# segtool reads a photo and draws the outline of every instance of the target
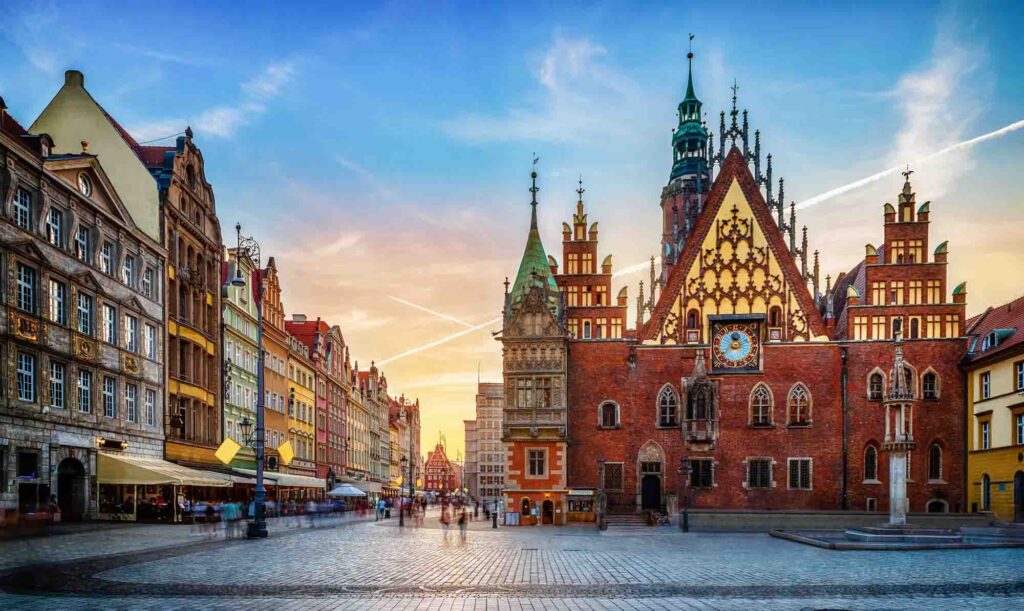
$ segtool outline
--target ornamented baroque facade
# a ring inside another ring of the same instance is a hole
[[[506,508],[532,524],[536,505],[541,522],[562,523],[572,507],[566,491],[605,493],[609,512],[676,511],[682,494],[692,495],[695,507],[742,509],[821,509],[888,510],[888,493],[884,389],[891,385],[896,338],[902,338],[901,368],[915,404],[909,425],[917,444],[907,449],[909,511],[963,511],[963,377],[957,364],[964,351],[966,285],[947,286],[948,243],[930,247],[930,202],[917,203],[908,172],[894,204],[881,205],[882,243],[867,247],[862,263],[821,287],[817,253],[809,250],[806,229],[798,235],[794,208],[785,206],[784,182],[773,183],[771,158],[762,166],[760,132],[750,133],[746,111],[722,112],[717,145],[704,126],[691,75],[672,142],[674,164],[661,198],[661,275],[654,271],[638,295],[636,328],[615,332],[594,321],[625,315],[625,293],[598,313],[581,309],[599,306],[596,301],[569,303],[581,273],[597,274],[597,223],[587,225],[580,189],[573,226],[564,225],[563,274],[540,246],[535,214],[514,289],[507,296],[502,340],[506,399],[504,439],[508,458]],[[592,253],[583,267],[569,266],[569,254]],[[610,259],[598,279],[610,294]]]
[[[87,141],[54,141],[46,133],[30,134],[10,116],[0,98],[0,271],[0,477],[0,524],[16,512],[25,515],[46,510],[53,495],[65,520],[95,518],[101,508],[96,496],[97,453],[162,458],[164,377],[162,328],[164,291],[161,280],[168,257],[156,238],[139,228],[126,202]],[[69,81],[80,84],[80,73],[69,73]]]

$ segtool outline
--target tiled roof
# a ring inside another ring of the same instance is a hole
[[[969,352],[965,360],[968,364],[1007,351],[1014,347],[1024,343],[1024,295],[1010,302],[997,307],[991,308],[967,321],[967,334],[971,339],[969,346]],[[1001,339],[997,346],[981,352],[982,342],[985,336],[993,332],[997,332]]]
[[[32,148],[26,140],[26,137],[32,136],[14,117],[5,110],[0,110],[0,130],[6,133],[14,140],[20,143],[22,147],[37,156],[39,155],[39,151]]]
[[[148,167],[160,167],[164,166],[165,154],[168,152],[176,152],[176,147],[152,146],[141,146],[135,151],[142,162]]]

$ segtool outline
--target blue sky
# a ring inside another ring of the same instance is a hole
[[[510,3],[243,3],[55,4],[33,2],[12,4],[0,29],[0,91],[14,115],[29,125],[61,84],[65,68],[82,69],[88,90],[141,141],[171,135],[191,124],[205,157],[223,225],[239,220],[277,256],[285,277],[285,307],[340,323],[360,360],[382,359],[461,328],[387,298],[395,295],[475,324],[494,318],[500,308],[502,278],[514,274],[528,222],[528,175],[533,152],[540,156],[542,232],[550,253],[558,244],[560,223],[571,215],[578,175],[583,174],[591,219],[601,223],[602,252],[613,252],[618,268],[642,260],[659,248],[658,197],[670,171],[670,136],[685,83],[687,33],[695,32],[695,82],[713,128],[737,79],[740,100],[787,185],[787,198],[799,201],[1024,118],[1024,56],[1018,42],[1024,22],[1024,3],[882,3],[824,7],[819,3]],[[918,198],[933,200],[933,243],[950,238],[950,281],[970,279],[970,313],[1017,296],[1023,287],[1004,270],[1021,268],[1024,129],[915,167]],[[469,413],[478,361],[486,377],[500,373],[497,347],[484,332],[468,335],[429,354],[389,364],[392,385],[446,404],[453,422]],[[810,226],[811,247],[822,249],[822,274],[847,270],[862,256],[864,243],[881,239],[880,205],[894,198],[902,179],[892,176],[801,212],[798,222]],[[634,296],[639,276],[624,278]]]

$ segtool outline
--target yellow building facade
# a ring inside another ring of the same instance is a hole
[[[1024,296],[1010,303],[991,309],[969,321],[967,333],[970,337],[969,352],[964,361],[968,382],[967,438],[968,442],[967,494],[969,508],[978,511],[992,511],[1000,520],[1024,522]]]
[[[307,356],[308,352],[306,346],[295,337],[289,336],[289,352],[287,362],[287,368],[289,384],[288,411],[287,415],[288,439],[294,453],[294,458],[285,470],[287,472],[315,477],[316,473],[315,454],[315,408],[316,404],[315,383],[315,372]]]

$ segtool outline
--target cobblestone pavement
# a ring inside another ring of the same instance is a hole
[[[96,550],[70,550],[50,556],[45,567],[9,559],[12,544],[0,544],[2,566],[20,566],[0,574],[0,608],[55,609],[237,608],[240,602],[252,609],[567,609],[1016,609],[1024,606],[1024,549],[899,552],[834,552],[753,534],[687,534],[660,528],[622,534],[597,533],[588,528],[471,530],[463,544],[454,528],[446,542],[438,528],[397,529],[393,520],[382,524],[359,522],[312,530],[277,528],[268,541],[203,541],[182,526],[100,533],[102,541],[75,540],[76,534],[44,541],[34,558],[44,555],[49,547],[73,547],[87,542],[109,552],[111,545],[124,552],[98,556]]]

